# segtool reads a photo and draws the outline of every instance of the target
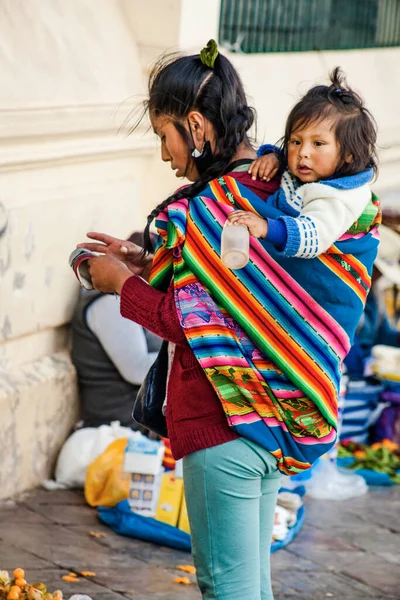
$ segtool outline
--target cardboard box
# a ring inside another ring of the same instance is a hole
[[[125,452],[124,461],[124,471],[129,473],[158,475],[162,468],[162,464],[165,448],[162,442],[154,440],[150,440],[144,436],[138,438],[129,439]]]
[[[187,511],[186,503],[184,495],[183,495],[180,513],[178,524],[178,528],[183,531],[184,531],[189,534],[190,534],[190,529]]]
[[[156,514],[156,519],[172,526],[177,526],[183,495],[183,479],[174,477],[174,474],[167,473],[162,476],[161,485]]]
[[[162,472],[157,475],[148,474],[132,473],[129,490],[128,499],[129,504],[132,510],[146,516],[155,517],[160,491]]]

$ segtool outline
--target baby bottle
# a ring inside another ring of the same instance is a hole
[[[243,225],[233,225],[227,219],[222,231],[221,242],[221,258],[223,263],[230,269],[239,269],[245,267],[249,259],[249,232],[247,227]]]

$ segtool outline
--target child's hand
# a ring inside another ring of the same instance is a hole
[[[255,160],[250,166],[248,172],[252,176],[252,180],[261,179],[265,181],[270,181],[271,178],[275,176],[278,171],[280,164],[277,155],[273,152],[270,153],[260,157]]]
[[[248,227],[250,233],[253,237],[260,238],[265,238],[267,234],[268,230],[268,222],[264,219],[251,212],[240,210],[234,210],[228,215],[228,219],[231,224],[236,225],[244,225]]]

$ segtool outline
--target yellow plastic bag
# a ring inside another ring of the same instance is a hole
[[[125,449],[129,438],[119,438],[110,444],[103,453],[96,458],[89,466],[87,471],[84,492],[85,498],[90,506],[99,506],[112,507],[128,497],[130,481],[130,473],[123,472],[123,465]]]

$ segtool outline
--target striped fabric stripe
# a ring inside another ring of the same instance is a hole
[[[330,295],[337,293],[359,298],[360,302],[349,304],[358,323],[370,282],[371,263],[343,250],[339,244],[320,257],[306,261],[310,267],[306,279],[285,267],[288,262],[302,259],[281,259],[256,239],[251,239],[250,260],[247,266],[239,271],[232,271],[223,264],[220,257],[221,232],[227,216],[233,207],[255,212],[253,194],[237,184],[231,176],[212,181],[203,195],[190,200],[180,200],[172,204],[157,219],[156,224],[165,242],[155,254],[150,283],[158,287],[171,279],[173,269],[176,308],[185,334],[194,353],[222,403],[229,424],[240,434],[267,448],[277,459],[282,473],[293,474],[309,468],[314,461],[335,443],[337,422],[337,402],[341,363],[350,346],[349,335],[334,316],[311,294],[314,260],[324,269],[325,282],[318,284],[329,286]]]

